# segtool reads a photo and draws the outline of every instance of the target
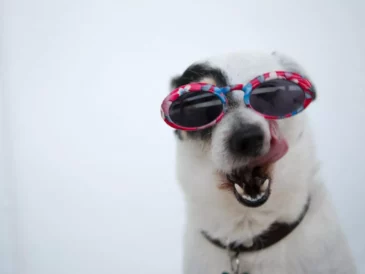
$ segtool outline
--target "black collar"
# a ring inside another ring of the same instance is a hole
[[[258,251],[269,247],[273,245],[281,240],[291,233],[301,222],[305,216],[308,210],[310,202],[309,198],[299,218],[295,222],[290,224],[286,223],[273,223],[268,230],[257,236],[253,240],[253,244],[249,247],[244,246],[246,245],[240,244],[235,243],[237,242],[232,242],[227,245],[222,243],[219,239],[215,239],[210,236],[206,231],[202,231],[203,236],[209,241],[216,246],[223,249],[227,249],[234,252],[239,253]]]

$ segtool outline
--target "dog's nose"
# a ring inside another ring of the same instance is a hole
[[[241,156],[247,156],[254,157],[259,155],[263,145],[264,139],[264,131],[258,126],[253,124],[251,125],[243,125],[238,129],[234,131],[229,140],[229,147],[232,152]]]

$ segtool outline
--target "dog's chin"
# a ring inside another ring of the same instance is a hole
[[[244,167],[234,170],[230,173],[225,173],[221,175],[223,181],[222,188],[229,189],[234,193],[234,195],[238,202],[245,206],[250,207],[258,207],[262,205],[269,199],[271,192],[271,176],[272,164],[252,168],[248,167]]]

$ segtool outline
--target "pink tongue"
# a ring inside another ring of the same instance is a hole
[[[277,161],[281,158],[287,153],[288,149],[288,144],[286,140],[280,134],[277,123],[275,121],[271,121],[269,122],[270,128],[271,140],[270,149],[267,154],[264,155],[254,159],[251,163],[254,166],[259,166],[270,163],[273,163]]]

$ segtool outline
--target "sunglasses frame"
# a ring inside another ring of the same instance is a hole
[[[243,100],[246,106],[265,118],[269,120],[276,120],[291,117],[301,112],[308,107],[308,105],[316,98],[316,92],[314,87],[308,79],[297,73],[282,71],[271,72],[265,73],[253,79],[246,84],[240,84],[221,87],[206,83],[194,82],[176,88],[164,99],[161,105],[161,117],[167,124],[173,128],[186,131],[194,131],[204,129],[212,126],[218,123],[224,116],[228,109],[226,95],[227,93],[235,90],[239,90],[244,92]],[[274,116],[266,115],[255,110],[250,103],[250,97],[252,93],[258,86],[267,81],[275,80],[277,79],[282,79],[293,82],[299,86],[303,90],[305,97],[303,104],[297,109],[283,116]],[[171,104],[184,94],[191,92],[198,92],[200,91],[209,92],[215,94],[220,100],[223,106],[221,114],[211,122],[203,126],[195,127],[185,127],[175,124],[171,119],[169,115]]]

